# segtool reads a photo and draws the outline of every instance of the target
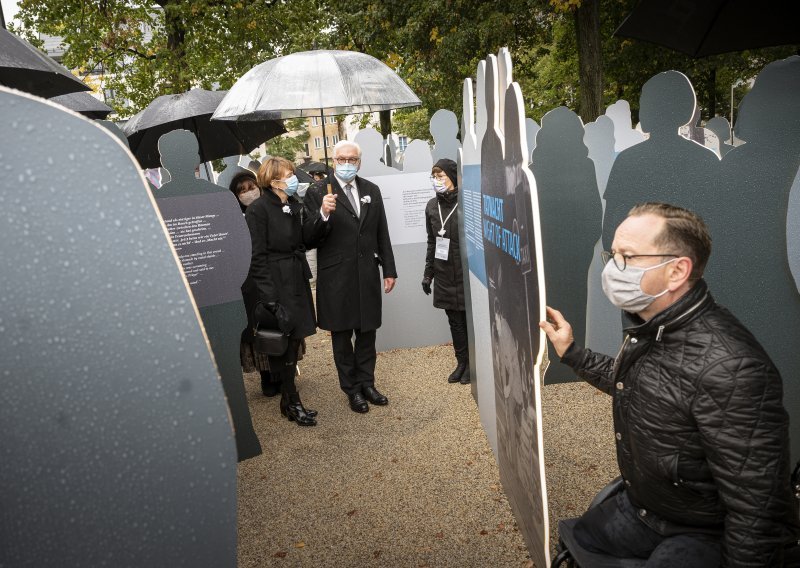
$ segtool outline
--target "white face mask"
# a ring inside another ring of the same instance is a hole
[[[246,207],[253,203],[260,195],[260,191],[257,187],[249,191],[240,193],[238,196],[239,201]]]
[[[443,193],[447,192],[447,188],[444,181],[438,180],[439,179],[434,179],[433,184],[433,189],[438,193]]]
[[[305,196],[310,185],[310,183],[299,183],[297,187],[296,195],[302,198]]]
[[[601,277],[603,291],[613,305],[622,310],[633,313],[638,313],[650,306],[657,298],[667,293],[668,289],[656,295],[651,295],[644,292],[641,287],[641,282],[646,272],[663,266],[678,259],[674,258],[659,264],[644,268],[627,265],[624,271],[619,270],[613,261],[609,261],[603,269]]]

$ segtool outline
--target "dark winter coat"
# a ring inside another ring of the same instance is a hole
[[[427,240],[427,249],[424,274],[424,278],[433,280],[433,306],[441,309],[465,311],[463,272],[460,253],[457,210],[458,190],[437,195],[428,202],[425,209]],[[446,220],[444,237],[450,239],[448,260],[435,259],[435,246],[439,231],[442,227],[442,220]],[[438,213],[441,206],[441,219]],[[452,210],[453,214],[448,218]]]
[[[329,228],[318,217],[306,217],[303,205],[296,199],[290,197],[286,206],[272,190],[266,192],[247,208],[245,216],[252,238],[252,256],[249,276],[256,285],[256,301],[264,304],[276,302],[287,310],[294,328],[291,337],[301,338],[314,334],[317,329],[313,302],[309,281],[312,275],[305,255],[306,250],[313,247]],[[283,211],[288,204],[291,214]]]
[[[361,217],[357,216],[335,177],[331,175],[332,190],[336,196],[337,206],[327,222],[330,230],[319,243],[317,255],[317,315],[320,328],[332,331],[359,329],[363,331],[375,330],[381,326],[381,313],[383,289],[381,270],[384,278],[397,277],[395,264],[382,197],[377,185],[358,176],[355,179],[360,201],[369,198],[369,203],[361,202]],[[305,201],[311,215],[318,216],[323,197],[327,192],[327,181],[322,181],[309,188]]]
[[[640,511],[640,518],[658,531],[659,517],[688,529],[722,534],[723,567],[782,566],[782,546],[798,538],[798,506],[790,490],[788,416],[783,406],[781,376],[753,335],[729,312],[715,303],[702,280],[684,297],[646,323],[634,315],[625,330],[626,338],[616,359],[572,345],[561,360],[575,369],[579,376],[613,397],[613,411],[618,463],[632,502]]]

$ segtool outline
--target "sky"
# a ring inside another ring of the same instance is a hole
[[[0,2],[2,5],[3,12],[6,22],[10,22],[13,18],[17,11],[17,0],[0,0]]]

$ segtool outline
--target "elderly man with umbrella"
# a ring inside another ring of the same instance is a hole
[[[341,388],[348,395],[350,408],[362,414],[370,410],[367,401],[377,405],[388,405],[388,398],[375,389],[376,331],[381,324],[381,286],[386,294],[391,291],[397,277],[382,197],[376,185],[358,176],[361,152],[357,144],[343,140],[334,147],[334,172],[325,180],[308,190],[306,205],[311,215],[321,215],[331,226],[326,237],[318,246],[317,313],[320,327],[332,331],[333,351]],[[420,101],[402,80],[384,64],[365,54],[346,51],[314,50],[277,58],[256,66],[239,79],[216,110],[212,119],[245,121],[263,118],[285,118],[371,112],[421,105]],[[323,196],[334,193],[338,205],[329,216],[324,215],[321,208]],[[327,163],[327,146],[323,146]]]

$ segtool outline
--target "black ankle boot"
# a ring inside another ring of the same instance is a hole
[[[467,363],[464,373],[461,375],[460,384],[470,384],[471,382],[471,377],[469,367]]]
[[[310,415],[308,411],[303,406],[298,394],[293,394],[286,397],[282,395],[281,406],[281,413],[290,421],[294,421],[300,426],[316,426],[317,422],[315,416]],[[284,406],[284,399],[286,402]]]
[[[282,416],[287,416],[288,411],[288,407],[291,403],[289,397],[288,397],[282,393],[280,404],[280,408]],[[309,416],[313,418],[318,416],[318,411],[303,407],[304,412]],[[298,396],[298,402],[302,407],[302,401],[301,403]]]
[[[269,397],[273,397],[277,395],[280,391],[280,382],[275,380],[275,378],[271,375],[269,371],[260,371],[261,379],[261,386],[262,392],[265,396]]]
[[[450,375],[447,380],[448,383],[458,383],[461,379],[464,373],[467,369],[466,362],[462,361],[458,361],[457,366],[453,372]]]

